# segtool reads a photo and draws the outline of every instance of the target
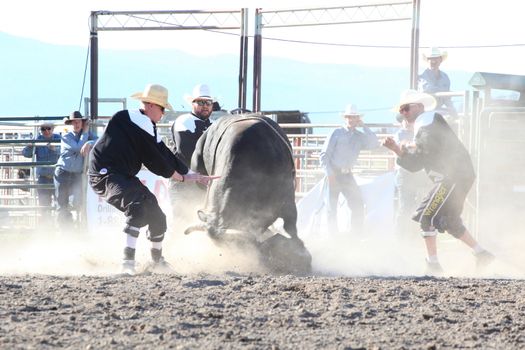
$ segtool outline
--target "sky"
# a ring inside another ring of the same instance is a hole
[[[441,68],[453,70],[484,71],[525,75],[525,27],[522,23],[522,0],[421,0],[420,43],[421,48],[436,46],[448,50],[449,56]],[[0,5],[0,31],[17,36],[36,39],[47,43],[87,47],[89,40],[89,16],[91,11],[184,10],[206,9],[211,10],[249,8],[251,12],[256,6],[266,10],[347,6],[358,4],[381,3],[363,0],[359,1],[314,0],[288,1],[279,0],[243,1],[223,0],[218,7],[215,1],[204,0],[196,2],[194,7],[188,3],[153,0],[146,1],[126,0],[46,0],[2,1]],[[263,56],[279,56],[307,62],[326,63],[346,63],[391,66],[409,65],[410,21],[397,22],[286,28],[270,28],[263,30],[263,37],[349,45],[363,45],[376,46],[372,48],[303,44],[263,40]],[[103,32],[98,35],[100,48],[138,49],[161,48],[165,47],[181,49],[196,55],[210,55],[238,52],[238,38],[233,30],[230,34],[206,33],[195,31],[137,31],[131,32]],[[253,34],[253,16],[250,11],[248,29]],[[377,48],[377,46],[396,46],[402,48]],[[409,16],[412,9],[407,8]]]

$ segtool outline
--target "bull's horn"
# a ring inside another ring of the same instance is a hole
[[[232,229],[228,228],[229,229],[222,229],[220,232],[220,234],[244,234],[247,232],[236,229]]]
[[[184,232],[185,235],[187,235],[195,231],[200,231],[207,232],[205,225],[201,224],[194,224],[196,225],[192,225],[187,228],[186,229]]]

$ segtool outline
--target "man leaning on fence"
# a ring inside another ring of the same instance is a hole
[[[87,116],[82,116],[79,111],[74,111],[68,117],[64,118],[65,125],[72,125],[72,130],[64,134],[61,139],[61,149],[60,156],[57,162],[54,175],[55,192],[57,203],[58,221],[60,228],[65,229],[70,228],[66,225],[72,222],[73,218],[70,210],[74,209],[78,210],[83,200],[82,175],[84,172],[84,162],[96,138],[94,134],[89,131],[89,122]],[[70,196],[73,196],[73,201],[70,205]]]
[[[53,164],[53,167],[49,166],[36,166],[35,169],[36,177],[38,185],[46,186],[51,188],[37,188],[38,200],[38,204],[41,208],[42,219],[48,219],[52,205],[52,198],[54,190],[52,187],[53,183],[54,164],[57,162],[60,152],[60,148],[58,144],[52,143],[50,141],[55,141],[60,140],[60,135],[53,132],[54,128],[53,124],[49,122],[45,122],[40,125],[40,133],[35,140],[42,141],[49,141],[49,143],[35,146],[32,144],[25,147],[22,151],[22,155],[27,158],[34,158],[35,161],[40,162],[49,162]]]

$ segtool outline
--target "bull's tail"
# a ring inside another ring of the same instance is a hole
[[[197,231],[208,232],[208,231],[205,225],[203,224],[194,224],[185,229],[184,234],[187,235],[193,232]]]

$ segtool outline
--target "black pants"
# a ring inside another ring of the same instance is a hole
[[[436,184],[417,209],[415,214],[413,220],[419,222],[421,227],[422,231],[430,231],[437,230],[440,232],[447,232],[457,238],[461,237],[466,229],[462,222],[461,215],[466,197],[472,185],[473,181],[469,180],[461,181],[454,181],[448,179]]]
[[[166,217],[160,207],[156,198],[142,182],[135,176],[131,177],[112,173],[104,175],[89,175],[89,183],[95,192],[113,206],[124,213],[126,217],[126,224],[130,226],[139,227],[148,226],[148,239],[154,242],[162,242],[167,228]]]

